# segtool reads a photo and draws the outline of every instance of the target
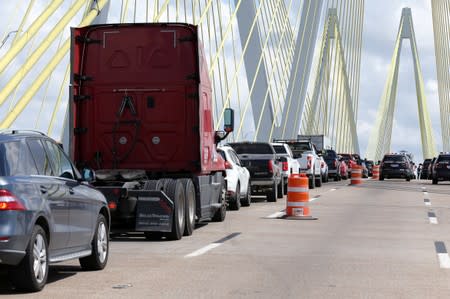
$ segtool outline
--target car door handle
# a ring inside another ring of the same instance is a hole
[[[74,188],[69,188],[69,193],[72,195],[75,193],[73,189]]]
[[[40,188],[41,193],[45,194],[45,193],[49,192],[48,191],[46,187],[41,185]]]

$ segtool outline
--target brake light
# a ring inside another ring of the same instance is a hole
[[[312,155],[308,155],[307,158],[307,167],[309,170],[312,166],[312,157],[313,159]]]
[[[0,191],[0,211],[15,210],[25,210],[25,208],[21,202],[9,191],[7,190],[3,189],[1,190]]]
[[[324,162],[322,160],[321,164],[321,168],[324,168]]]
[[[273,173],[273,162],[274,161],[270,160],[268,162],[268,171],[271,173]]]
[[[117,209],[117,205],[114,201],[110,201],[109,203],[108,201],[108,206],[110,210],[115,210]]]
[[[225,169],[233,169],[233,166],[230,162],[226,161],[225,162]]]
[[[288,162],[282,162],[282,170],[284,171],[288,171]]]
[[[338,161],[334,160],[334,167],[337,168],[337,162]]]

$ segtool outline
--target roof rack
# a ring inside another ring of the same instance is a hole
[[[11,134],[28,133],[32,133],[43,136],[47,136],[46,134],[42,132],[37,130],[25,129],[0,129],[0,134]]]

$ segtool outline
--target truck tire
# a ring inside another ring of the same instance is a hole
[[[184,236],[191,236],[195,227],[196,201],[196,196],[195,187],[191,179],[180,179],[183,185],[185,192],[185,223]]]
[[[284,181],[282,177],[281,180],[277,187],[277,198],[283,198],[284,194]]]
[[[238,183],[236,187],[235,193],[233,197],[231,198],[229,198],[229,202],[228,202],[230,210],[239,210],[241,205],[240,198],[240,184]]]
[[[143,189],[146,190],[157,190],[162,191],[163,189],[163,185],[161,180],[148,180],[150,181],[145,181]]]
[[[320,178],[315,178],[315,184],[317,187],[321,187],[322,185],[322,175],[320,172],[319,177]]]
[[[104,215],[99,214],[97,219],[96,228],[92,242],[92,252],[90,256],[84,257],[79,259],[81,267],[85,270],[99,270],[103,269],[106,265],[108,260],[109,248],[109,231],[107,222]]]
[[[276,202],[278,197],[277,194],[277,185],[274,181],[272,188],[268,191],[267,192],[266,197],[267,195],[267,202]]]
[[[241,205],[246,207],[250,206],[251,202],[251,188],[250,179],[247,185],[247,191],[245,197],[241,199]]]
[[[31,237],[26,249],[25,255],[19,264],[10,270],[10,277],[13,284],[18,290],[36,292],[42,290],[47,280],[49,267],[48,262],[48,245],[47,236],[43,228],[39,224],[34,226]],[[37,267],[33,267],[36,263]]]
[[[174,203],[174,209],[172,225],[172,231],[166,234],[167,238],[171,240],[177,240],[181,239],[185,229],[185,194],[183,186],[180,180],[169,180],[166,185],[165,191],[167,195]]]
[[[224,183],[222,183],[221,192],[220,191],[218,202],[221,203],[221,207],[216,211],[212,219],[212,221],[217,222],[222,222],[225,220],[227,207],[226,202],[226,192],[225,188]]]

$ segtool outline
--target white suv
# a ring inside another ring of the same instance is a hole
[[[289,146],[285,143],[271,143],[275,150],[277,158],[280,158],[281,160],[282,177],[284,185],[284,194],[287,194],[287,189],[288,179],[289,175],[294,174],[298,174],[300,171],[300,164],[298,160],[293,158],[293,154]]]

